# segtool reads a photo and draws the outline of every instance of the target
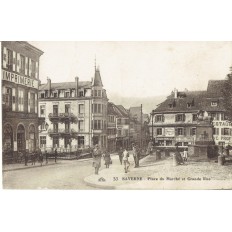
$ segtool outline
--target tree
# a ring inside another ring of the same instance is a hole
[[[222,92],[223,92],[224,103],[224,107],[226,111],[225,114],[225,116],[229,119],[227,120],[232,121],[232,76],[232,72],[231,73],[229,74],[228,74],[225,82],[223,88]],[[232,66],[230,69],[232,70]]]

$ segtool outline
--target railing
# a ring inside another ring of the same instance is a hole
[[[74,117],[76,116],[72,113],[50,113],[49,116],[49,118],[58,118],[56,117],[61,118],[69,118]]]

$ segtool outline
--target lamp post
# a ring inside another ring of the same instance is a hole
[[[152,122],[152,143],[154,139],[154,132],[153,127],[153,123],[154,119],[153,121],[154,117],[154,111],[153,109],[151,114]]]

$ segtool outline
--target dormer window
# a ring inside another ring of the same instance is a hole
[[[211,104],[212,107],[214,107],[218,106],[218,102],[216,101],[212,101]]]
[[[191,108],[192,106],[192,104],[191,103],[187,103],[187,108]]]
[[[65,92],[65,96],[66,98],[70,97],[70,92]]]

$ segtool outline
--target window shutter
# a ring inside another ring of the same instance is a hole
[[[35,74],[35,78],[38,79],[38,70],[39,72],[38,67],[38,62],[36,62],[36,67]]]
[[[177,137],[178,133],[178,128],[175,128],[175,134]]]
[[[5,47],[3,47],[3,61],[2,59],[3,64],[3,68],[7,68],[7,48]]]
[[[157,122],[157,116],[155,114],[155,116],[154,119],[155,117],[155,122]]]
[[[175,122],[177,122],[177,116],[179,115],[175,115]]]
[[[29,69],[28,76],[31,77],[32,67],[32,63],[30,57],[29,60]]]
[[[163,114],[162,116],[162,122],[166,121],[165,120],[165,116]]]
[[[186,136],[186,128],[184,126],[183,131],[183,135]]]
[[[30,113],[30,92],[28,92],[28,113]]]
[[[16,53],[17,52],[13,51],[13,63],[12,70],[15,71],[17,70],[15,70],[16,64]]]
[[[184,113],[183,116],[183,121],[185,122],[186,117]]]
[[[190,136],[194,135],[193,134],[193,131],[192,133],[193,129],[194,128],[190,128]]]
[[[21,102],[22,106],[21,104],[21,110],[24,111],[24,91],[22,89],[21,94]]]
[[[16,66],[16,70],[19,74],[20,70],[20,55],[21,54],[17,53],[17,59]]]
[[[12,88],[12,111],[15,111],[15,88]]]
[[[35,113],[37,113],[37,108],[38,106],[37,103],[38,105],[37,100],[37,93],[35,93]]]
[[[221,128],[221,135],[225,135],[224,130],[224,128]]]
[[[27,77],[28,73],[28,57],[25,57],[25,74]]]

